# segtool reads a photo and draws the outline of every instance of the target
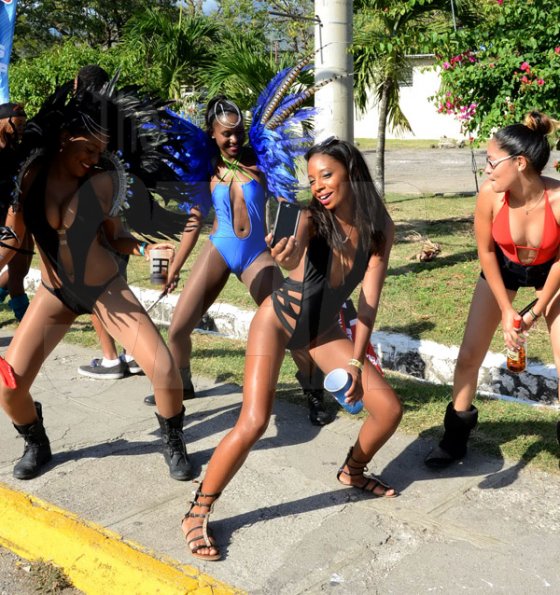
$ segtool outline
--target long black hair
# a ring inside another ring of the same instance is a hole
[[[385,244],[386,210],[382,199],[374,183],[367,165],[361,153],[353,144],[333,137],[311,147],[304,157],[308,162],[312,156],[320,154],[329,156],[343,165],[347,171],[354,204],[353,226],[358,230],[360,244],[364,250],[370,254],[382,254]],[[342,251],[343,241],[335,226],[334,215],[316,200],[311,200],[310,211],[318,234],[324,237],[331,248]]]

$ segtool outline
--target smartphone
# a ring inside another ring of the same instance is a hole
[[[274,226],[274,232],[271,247],[274,247],[281,239],[296,235],[300,217],[301,211],[300,207],[293,203],[282,201],[279,205]]]

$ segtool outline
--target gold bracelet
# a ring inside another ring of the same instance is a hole
[[[535,321],[541,316],[539,315],[537,315],[532,308],[529,309],[529,313],[532,317],[534,322]]]
[[[357,368],[361,371],[363,370],[363,362],[362,364],[359,360],[352,358],[354,359],[350,359],[348,363],[349,366],[353,366]]]

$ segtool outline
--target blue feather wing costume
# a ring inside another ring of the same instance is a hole
[[[184,190],[179,199],[183,210],[189,212],[193,208],[200,210],[203,216],[207,215],[212,205],[212,200],[210,190],[210,180],[214,170],[215,163],[218,153],[216,145],[206,132],[193,123],[170,110],[166,109],[163,115],[164,127],[170,142],[165,145],[167,164],[185,185]]]
[[[309,57],[294,66],[280,71],[263,90],[251,112],[252,118],[248,133],[250,144],[256,155],[258,167],[266,176],[269,195],[294,202],[299,183],[296,173],[296,159],[303,155],[313,142],[310,121],[316,110],[303,104],[320,88],[334,79],[329,79],[313,86],[296,88],[295,82],[301,72],[309,67]],[[170,140],[167,146],[169,164],[187,185],[187,198],[183,197],[183,208],[188,212],[195,206],[205,214],[209,211],[211,204],[209,185],[214,170],[218,152],[215,144],[204,131],[194,124],[168,109],[166,131]]]

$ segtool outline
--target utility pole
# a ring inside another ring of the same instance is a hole
[[[315,81],[319,82],[330,78],[334,75],[344,75],[339,79],[319,90],[315,96],[315,106],[319,109],[315,120],[316,135],[318,139],[333,135],[352,142],[354,137],[353,122],[354,117],[353,86],[353,61],[349,51],[352,40],[353,4],[352,0],[315,0],[315,51]]]

